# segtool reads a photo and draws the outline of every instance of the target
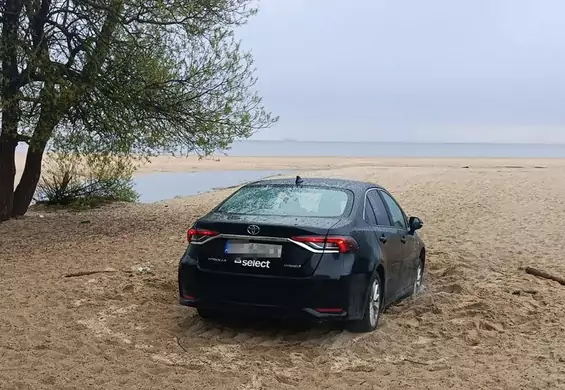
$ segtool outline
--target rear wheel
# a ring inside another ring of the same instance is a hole
[[[383,285],[379,274],[375,273],[371,279],[368,288],[368,295],[366,300],[363,318],[351,322],[348,327],[350,331],[358,333],[371,332],[377,328],[382,310],[383,294]]]

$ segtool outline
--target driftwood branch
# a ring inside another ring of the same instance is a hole
[[[532,275],[546,279],[552,280],[557,282],[565,286],[565,278],[560,276],[554,275],[542,270],[537,269],[532,267],[525,267],[525,272]]]
[[[536,290],[531,290],[525,289],[527,290],[516,290],[511,293],[514,295],[521,295],[522,293],[527,294],[535,295],[539,292]]]
[[[81,271],[73,273],[64,274],[63,277],[67,278],[74,277],[86,276],[99,273],[109,273],[118,272],[117,270],[113,270],[109,269],[107,270],[99,270],[85,271]]]
[[[177,337],[175,337],[176,340],[178,345],[184,352],[188,353],[188,351],[181,343],[179,338]]]
[[[66,278],[77,277],[86,276],[101,273],[114,273],[119,272],[128,274],[132,274],[135,272],[131,270],[118,270],[110,268],[106,268],[108,269],[101,270],[79,271],[71,273],[63,274],[62,277]]]
[[[403,358],[399,361],[404,362],[406,362],[415,364],[419,365],[423,365],[427,366],[431,364],[427,362],[425,362],[414,360],[407,358]]]

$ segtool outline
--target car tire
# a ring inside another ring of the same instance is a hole
[[[424,275],[425,265],[421,258],[420,260],[419,258],[419,262],[414,279],[414,282],[411,294],[414,297],[419,294],[422,290]]]
[[[372,332],[377,328],[383,308],[383,286],[381,278],[379,274],[375,272],[369,281],[365,298],[365,306],[362,319],[351,321],[348,325],[348,330],[355,333],[361,333]]]

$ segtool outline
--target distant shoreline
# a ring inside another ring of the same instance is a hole
[[[273,140],[251,139],[239,141],[234,143],[273,143],[277,142],[286,143],[330,143],[334,144],[336,143],[343,144],[341,143],[356,144],[368,144],[366,143],[381,145],[489,145],[502,146],[506,145],[511,146],[558,146],[565,147],[565,143],[521,142],[460,142],[451,141],[447,142],[433,141],[421,141],[417,142],[403,141],[363,141],[341,140],[326,140],[322,141],[314,140],[299,140],[289,139]]]
[[[299,159],[315,158],[340,160],[345,159],[423,159],[479,159],[483,158],[492,159],[522,158],[535,159],[560,159],[565,158],[565,144],[486,143],[445,143],[385,142],[373,143],[326,141],[317,142],[307,141],[288,141],[246,140],[233,143],[228,150],[216,151],[205,158],[209,159],[238,158],[270,158]],[[180,153],[175,153],[181,158],[198,158],[197,154],[193,152],[187,155]],[[17,149],[18,160],[25,156],[25,145]],[[172,158],[173,153],[159,153],[156,158]]]
[[[269,156],[255,155],[214,155],[206,157],[200,160],[197,156],[182,156],[162,155],[151,158],[151,163],[142,165],[136,170],[136,174],[167,172],[231,171],[242,170],[265,170],[324,171],[343,168],[352,167],[362,170],[369,170],[381,167],[428,167],[449,166],[455,168],[461,168],[467,166],[471,168],[504,168],[508,166],[530,168],[560,166],[565,157],[483,157],[479,156],[435,157],[405,156],[407,157],[389,156],[380,157],[372,156],[347,156],[279,155]],[[18,183],[22,173],[25,161],[25,153],[16,153],[16,175],[15,182]],[[44,159],[44,167],[43,174],[48,164],[48,159]]]

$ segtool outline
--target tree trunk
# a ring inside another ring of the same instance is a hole
[[[0,222],[5,221],[11,218],[13,211],[14,189],[14,184],[16,171],[15,160],[15,152],[17,144],[15,140],[4,135],[0,135]]]
[[[27,211],[32,201],[41,175],[42,161],[45,145],[41,146],[43,147],[28,148],[25,166],[22,176],[14,194],[14,201],[12,215],[14,217],[23,216]]]
[[[1,102],[2,114],[0,136],[0,221],[10,220],[13,210],[15,169],[15,150],[18,143],[18,126],[20,115],[19,102],[17,96],[19,86],[14,81],[19,76],[18,67],[18,35],[19,17],[23,2],[19,0],[3,1],[2,26],[0,37],[1,82]]]

